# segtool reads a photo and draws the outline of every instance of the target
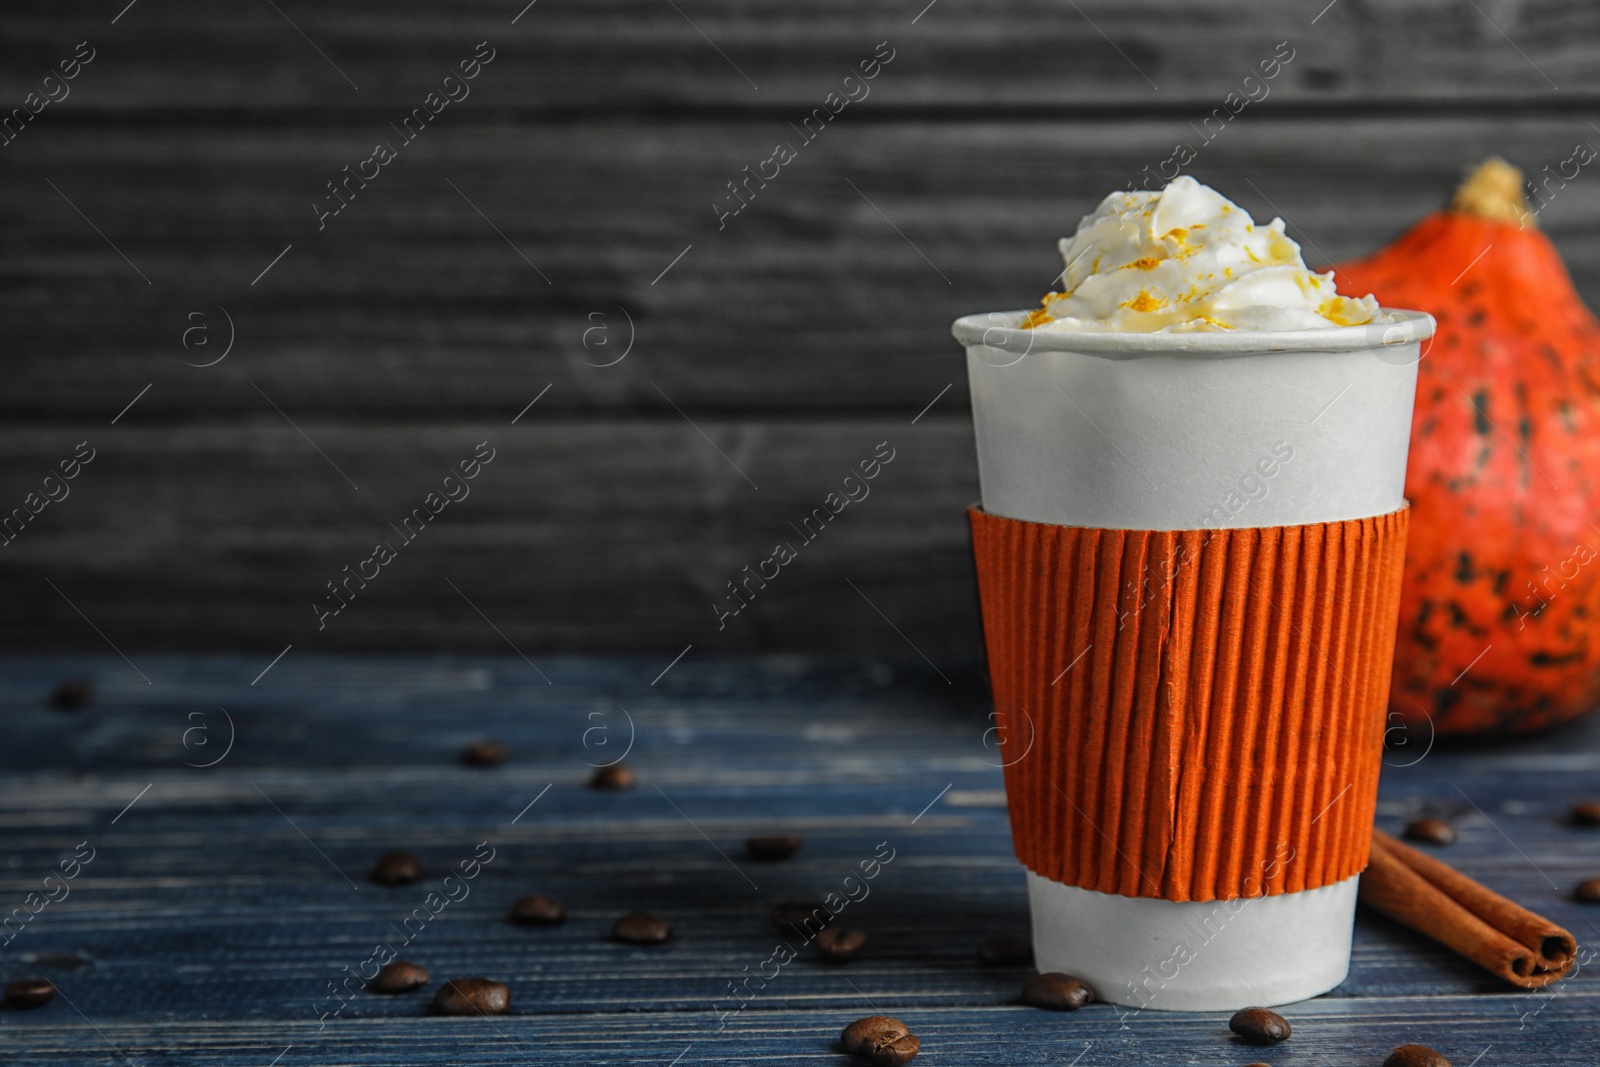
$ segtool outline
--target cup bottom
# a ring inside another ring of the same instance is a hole
[[[1337,987],[1348,974],[1359,875],[1316,889],[1264,897],[1200,902],[1179,902],[1105,894],[1051,881],[1031,872],[1027,874],[1036,964],[1041,972],[1066,972],[1089,982],[1101,1001],[1138,1009],[1174,1011],[1232,1011],[1249,1006],[1271,1006],[1307,999]]]

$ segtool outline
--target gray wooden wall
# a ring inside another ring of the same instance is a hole
[[[4,647],[281,650],[464,648],[620,652],[824,651],[949,659],[976,652],[976,610],[962,507],[977,495],[963,362],[947,326],[959,313],[1031,305],[1060,268],[1053,245],[1098,198],[1189,143],[1199,154],[1188,170],[1262,215],[1284,214],[1312,260],[1340,259],[1374,248],[1438,203],[1465,164],[1495,151],[1533,172],[1600,138],[1600,7],[1587,0],[1135,0],[870,0],[468,0],[446,4],[383,0],[12,0],[0,16],[0,109],[64,87],[43,80],[78,51],[95,56],[0,152],[4,385],[0,392],[0,513],[18,506],[84,440],[96,458],[0,552]],[[832,525],[721,631],[711,604],[885,440],[896,457]],[[1600,182],[1585,172],[1540,214],[1586,294],[1600,304]],[[486,440],[495,458],[411,545],[391,529]],[[320,631],[312,604],[384,539],[398,545],[396,558]],[[887,40],[894,58],[811,143],[793,130]],[[408,144],[396,126],[486,41],[494,59]],[[798,155],[720,230],[713,203],[784,141]],[[1281,47],[1294,57],[1210,144],[1195,129]],[[397,155],[322,229],[314,206],[381,141]]]

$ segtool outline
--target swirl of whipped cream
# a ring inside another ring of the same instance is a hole
[[[1276,217],[1268,226],[1256,226],[1248,213],[1211,188],[1182,175],[1159,191],[1114,192],[1080,222],[1074,237],[1058,243],[1067,266],[1061,277],[1063,292],[1046,294],[1042,307],[1030,313],[1020,326],[1048,331],[1141,332],[1315,329],[1386,321],[1374,296],[1349,297],[1338,294],[1332,272],[1317,274],[1306,267],[1298,245],[1284,234],[1285,223]]]

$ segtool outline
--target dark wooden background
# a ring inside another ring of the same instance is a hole
[[[976,650],[976,615],[962,507],[977,495],[963,362],[947,328],[957,314],[1032,304],[1059,268],[1053,243],[1101,196],[1163,159],[1284,40],[1296,56],[1188,169],[1260,214],[1283,213],[1313,261],[1367,252],[1441,201],[1465,164],[1496,151],[1533,173],[1600,139],[1600,8],[1586,0],[1143,2],[623,0],[470,0],[446,5],[374,0],[12,0],[0,18],[0,109],[16,107],[83,40],[97,56],[0,156],[0,310],[5,326],[0,512],[9,511],[82,439],[98,459],[0,554],[0,635],[8,648],[231,648],[245,651],[454,648],[648,652],[782,650],[959,657]],[[871,491],[720,633],[710,603],[885,439],[897,452]],[[311,602],[485,439],[498,457],[432,527],[320,633]],[[896,57],[841,116],[720,233],[711,202],[887,39]],[[311,204],[486,39],[496,59],[320,233]],[[1585,172],[1540,215],[1592,302],[1600,302],[1600,185]],[[183,324],[207,322],[211,347],[179,343]]]

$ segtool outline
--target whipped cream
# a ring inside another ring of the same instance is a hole
[[[1247,212],[1211,188],[1182,175],[1159,191],[1114,192],[1080,222],[1074,237],[1058,242],[1067,266],[1060,279],[1064,290],[1046,294],[1042,307],[1028,314],[1021,327],[1048,331],[1143,332],[1316,329],[1386,321],[1373,295],[1352,298],[1338,294],[1331,271],[1320,275],[1306,268],[1298,245],[1285,235],[1285,223],[1276,218],[1267,226],[1257,226]]]

